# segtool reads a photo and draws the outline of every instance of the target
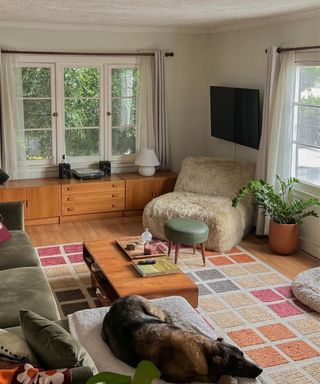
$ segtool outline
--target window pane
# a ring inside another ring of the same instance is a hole
[[[133,128],[116,128],[112,129],[112,154],[115,155],[125,155],[132,154],[136,152],[136,129],[132,127]]]
[[[50,68],[36,67],[23,67],[22,70],[23,97],[51,97],[51,77]]]
[[[297,172],[296,176],[301,180],[299,181],[305,181],[312,184],[320,186],[320,149],[303,147],[304,146],[298,146],[297,161]]]
[[[40,100],[28,99],[24,99],[23,103],[24,111],[24,125],[25,129],[44,128],[52,128],[51,105],[51,100],[46,99]]]
[[[136,68],[112,68],[112,97],[134,97],[136,96],[138,72]]]
[[[92,68],[64,68],[64,93],[66,97],[99,97],[99,68]]]
[[[320,146],[320,108],[316,107],[312,107],[298,106],[298,118],[297,137],[297,141],[300,143],[315,146]]]
[[[99,100],[91,99],[65,99],[65,127],[95,127],[99,126]]]
[[[132,98],[114,98],[112,101],[112,126],[128,126],[136,124],[136,99]]]
[[[92,156],[99,155],[99,129],[68,129],[65,131],[66,149],[66,154],[69,156]]]
[[[299,83],[300,88],[299,93],[300,99],[300,103],[307,104],[316,105],[320,106],[320,66],[301,66],[300,69],[300,85]]]
[[[51,131],[25,131],[26,149],[26,156],[27,160],[39,160],[48,159],[52,158],[52,136]]]

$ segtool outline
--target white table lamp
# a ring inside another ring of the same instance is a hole
[[[139,174],[143,176],[150,176],[154,175],[155,171],[155,166],[157,166],[160,164],[154,150],[149,148],[142,148],[135,161],[135,164],[139,166]]]

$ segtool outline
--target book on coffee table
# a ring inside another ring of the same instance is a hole
[[[148,277],[160,275],[164,275],[180,273],[181,271],[179,267],[175,264],[167,257],[159,257],[155,259],[155,263],[153,264],[146,264],[142,265],[137,262],[133,262],[134,267],[139,273],[142,277]]]

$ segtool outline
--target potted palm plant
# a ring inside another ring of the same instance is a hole
[[[299,183],[298,178],[290,178],[283,180],[277,174],[276,179],[279,188],[275,188],[269,184],[262,180],[251,180],[247,185],[240,189],[236,196],[232,201],[232,206],[236,207],[238,204],[247,194],[252,193],[255,198],[255,205],[263,209],[263,214],[270,217],[269,238],[269,247],[276,253],[286,255],[294,253],[298,249],[299,231],[299,226],[302,222],[304,218],[310,216],[319,217],[316,211],[312,208],[316,206],[320,206],[320,201],[316,198],[311,198],[304,200],[293,199],[292,190],[295,183]]]

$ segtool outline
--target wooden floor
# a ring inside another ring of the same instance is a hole
[[[135,217],[126,217],[83,221],[27,227],[27,231],[31,238],[35,246],[39,246],[78,242],[100,239],[113,239],[125,236],[133,236],[142,234],[142,224],[140,215]],[[299,250],[296,254],[289,256],[281,256],[273,254],[268,247],[267,240],[251,234],[242,241],[241,245],[257,257],[288,277],[293,279],[299,272],[313,267],[320,266],[320,260],[312,257]]]

